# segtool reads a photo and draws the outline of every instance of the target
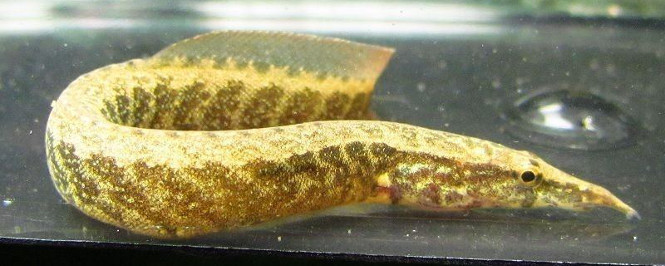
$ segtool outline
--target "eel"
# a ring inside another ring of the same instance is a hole
[[[80,76],[69,85],[53,103],[45,135],[47,162],[54,186],[64,200],[92,218],[136,233],[162,238],[183,238],[253,225],[292,215],[320,210],[334,206],[363,202],[398,204],[445,210],[467,210],[475,208],[531,208],[548,206],[574,210],[583,210],[598,206],[614,208],[630,218],[639,218],[638,213],[603,187],[581,180],[554,167],[532,153],[513,149],[485,140],[401,123],[373,120],[368,107],[374,86],[393,53],[394,49],[331,38],[289,33],[251,31],[221,31],[201,35],[175,43],[151,57],[106,66]]]

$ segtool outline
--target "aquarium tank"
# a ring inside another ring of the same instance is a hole
[[[516,1],[44,1],[0,2],[0,244],[10,262],[123,260],[146,263],[284,262],[353,263],[379,262],[477,264],[583,263],[598,264],[665,264],[665,198],[660,186],[665,179],[665,24],[664,1]],[[186,191],[190,187],[165,183],[185,174],[201,177],[199,186],[233,182],[227,190],[244,199],[231,204],[222,196],[203,212],[195,208],[216,189]],[[212,150],[190,151],[217,136],[216,143],[243,153],[253,146],[258,157],[247,163],[228,154],[220,169],[198,164]],[[238,209],[226,217],[210,217],[236,224],[188,235],[187,227],[163,227],[170,219],[194,223],[216,208]],[[243,92],[254,84],[270,84],[252,107],[223,126],[198,126],[214,110],[220,115],[255,99]],[[237,94],[203,95],[195,91],[216,82],[216,72],[229,70],[239,83],[226,83]],[[287,106],[291,100],[286,127],[260,121],[256,113],[272,115],[271,106]],[[234,163],[255,175],[274,178],[244,185],[232,174]],[[334,104],[318,98],[316,84],[332,84],[340,90]],[[122,65],[116,78],[83,75],[101,67],[139,59]],[[579,184],[548,170],[523,170],[515,158],[527,158],[531,169],[544,169],[551,166],[585,181]],[[423,159],[446,162],[430,170],[423,161],[381,161],[385,158],[411,158],[415,145]],[[159,88],[167,90],[182,76],[188,76],[185,94],[156,95]],[[312,178],[345,171],[348,182],[322,185]],[[164,206],[135,207],[165,191],[178,201],[166,201]],[[304,123],[312,109],[326,120],[344,118],[350,124]],[[165,127],[141,124],[138,111],[169,121]],[[331,191],[360,192],[330,204],[319,204]],[[195,109],[183,116],[169,115],[201,99],[212,109]],[[196,174],[173,161],[181,151],[197,167]],[[390,139],[395,130],[404,141],[363,144],[377,134]],[[374,123],[345,146],[336,147],[354,127],[361,128]],[[335,152],[345,154],[337,167],[315,168],[320,160],[337,158]],[[302,84],[303,92],[275,94],[275,89],[284,84]],[[71,93],[65,102],[63,91],[76,79],[80,91],[96,91],[87,95]],[[156,54],[173,43],[211,32],[222,32],[220,39],[197,37]],[[247,143],[280,142],[283,136],[291,137],[291,144],[275,144],[263,150]],[[306,196],[284,192],[306,185],[319,188]],[[86,159],[80,155],[93,148],[110,157]],[[494,198],[470,192],[479,184],[492,191]],[[164,78],[152,91],[143,91],[153,76]],[[417,175],[421,178],[442,178],[436,183],[417,183],[409,177]],[[134,217],[153,217],[150,224],[129,225]],[[370,111],[344,116],[332,113],[360,109],[369,106]],[[358,84],[375,91],[348,96]],[[303,200],[289,209],[280,204],[296,196]],[[274,191],[285,197],[260,198],[260,191]],[[66,116],[58,116],[54,110],[79,105]],[[78,144],[50,145],[57,139],[76,139]],[[125,158],[132,157],[144,172],[126,166]],[[275,219],[251,218],[259,208]],[[378,162],[382,165],[351,173],[353,168]],[[556,196],[546,197],[544,186],[554,184]],[[220,108],[209,102],[215,97],[227,99]],[[154,68],[175,66],[174,73],[159,72]],[[197,141],[181,145],[179,140],[196,135]],[[163,165],[173,165],[173,172],[154,170]],[[171,159],[145,160],[152,153]],[[331,142],[311,142],[327,134]],[[442,181],[451,176],[458,176],[456,183]],[[110,136],[94,143],[92,139],[103,134]],[[140,105],[142,97],[152,97],[145,106]],[[443,148],[427,143],[450,142]],[[99,111],[98,122],[87,114]],[[437,149],[453,157],[437,157]],[[50,131],[55,120],[62,130]],[[114,199],[105,201],[104,188]],[[117,202],[125,204],[122,210],[114,209]],[[109,189],[104,182],[121,184]],[[91,110],[100,97],[100,109]],[[262,158],[289,158],[281,162]],[[151,188],[148,175],[158,184]],[[105,94],[127,90],[130,94]],[[195,72],[207,67],[213,72]]]

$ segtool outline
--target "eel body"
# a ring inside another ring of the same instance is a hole
[[[580,180],[557,169],[531,153],[512,149],[484,140],[399,123],[369,120],[368,106],[375,82],[393,53],[392,49],[336,39],[285,33],[226,31],[206,34],[176,43],[151,57],[107,66],[83,75],[71,83],[53,104],[46,131],[46,154],[52,179],[62,198],[90,217],[137,233],[161,237],[187,237],[255,224],[294,214],[324,209],[333,206],[366,201],[413,205],[450,210],[465,210],[484,207],[523,208],[551,206],[575,210],[598,206],[612,207],[631,217],[639,217],[637,212],[602,187]]]

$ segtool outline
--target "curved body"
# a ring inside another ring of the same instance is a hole
[[[561,172],[528,152],[516,151],[488,141],[399,123],[363,120],[369,116],[368,105],[375,82],[390,58],[392,49],[304,35],[257,32],[217,32],[182,41],[147,59],[140,59],[104,67],[82,76],[70,84],[54,104],[47,126],[46,147],[49,168],[56,187],[65,200],[93,218],[139,233],[163,237],[185,237],[264,222],[284,216],[362,201],[409,204],[450,209],[466,209],[478,207],[528,207],[555,206],[574,209],[602,206],[614,207],[632,217],[638,214],[604,189]]]

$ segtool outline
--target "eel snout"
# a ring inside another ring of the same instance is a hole
[[[608,207],[619,211],[626,215],[626,219],[642,219],[637,211],[622,201],[608,190],[598,185],[582,180],[546,164],[543,168],[546,178],[539,188],[539,195],[537,205],[542,206],[551,206],[574,210],[586,210],[595,207]]]

